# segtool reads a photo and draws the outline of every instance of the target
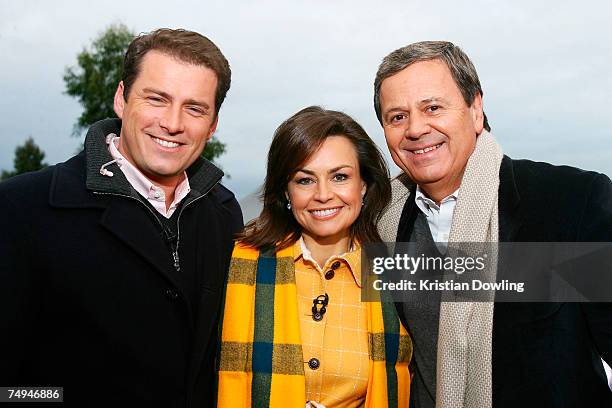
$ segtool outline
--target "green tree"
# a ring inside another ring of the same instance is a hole
[[[66,86],[66,94],[77,98],[84,109],[74,126],[74,134],[78,136],[92,124],[99,120],[110,117],[114,117],[113,101],[116,88],[122,76],[123,56],[134,35],[125,25],[117,24],[109,27],[94,40],[90,48],[84,48],[77,56],[77,67],[66,67],[63,79]]]
[[[206,159],[210,161],[214,161],[216,157],[220,157],[224,153],[226,149],[226,145],[218,140],[214,135],[207,143],[203,152],[201,156]],[[226,173],[226,177],[229,177],[229,174]]]
[[[136,35],[123,24],[115,24],[110,26],[95,39],[89,48],[84,48],[77,56],[77,66],[66,67],[63,78],[65,83],[66,89],[65,93],[78,99],[84,109],[73,128],[73,135],[80,136],[92,124],[99,120],[115,116],[113,105],[116,88],[122,77],[123,58],[128,46]],[[202,156],[212,161],[225,152],[225,144],[213,137],[207,144]]]
[[[45,154],[35,143],[30,136],[24,143],[25,144],[19,146],[15,149],[14,166],[14,171],[9,171],[3,170],[0,177],[3,180],[16,175],[28,172],[40,170],[48,165],[43,162]]]

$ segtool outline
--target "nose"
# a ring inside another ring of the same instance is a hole
[[[418,112],[411,115],[405,133],[405,137],[414,140],[418,139],[424,135],[429,133],[431,130],[428,119],[421,113]]]
[[[171,105],[166,108],[160,120],[160,127],[164,129],[169,135],[181,133],[184,129],[184,126],[182,116],[182,109],[178,106]]]
[[[317,201],[322,202],[326,202],[332,199],[334,193],[332,187],[326,179],[317,183],[317,187],[315,197],[314,197]]]

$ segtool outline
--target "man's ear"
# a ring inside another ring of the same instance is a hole
[[[114,98],[114,110],[117,115],[121,120],[122,118],[125,107],[126,102],[123,95],[124,89],[123,81],[120,81],[117,88]]]
[[[475,132],[478,136],[483,131],[484,127],[484,121],[483,104],[482,95],[479,93],[477,93],[474,98],[472,105],[470,108],[472,116],[474,127]]]
[[[216,130],[218,123],[218,114],[215,114],[215,118],[210,128],[207,136],[206,139],[207,142],[212,138],[214,133]]]

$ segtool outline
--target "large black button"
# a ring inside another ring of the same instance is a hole
[[[317,312],[312,315],[313,320],[319,322],[317,321],[321,321],[323,318],[323,314],[319,312]]]
[[[335,261],[331,266],[332,269],[337,269],[341,266],[341,262],[339,261]]]
[[[335,274],[334,270],[328,270],[325,274],[325,279],[328,280],[332,280],[335,275]]]
[[[311,358],[308,363],[309,367],[313,370],[314,370],[318,369],[320,365],[320,361],[316,358]]]
[[[177,291],[171,288],[167,288],[169,289],[166,289],[165,294],[168,300],[172,301],[176,301],[178,299],[179,295]]]

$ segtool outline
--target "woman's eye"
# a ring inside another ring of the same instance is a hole
[[[345,174],[335,174],[333,178],[334,181],[344,181],[348,179],[348,176]]]
[[[302,185],[308,185],[312,183],[313,181],[312,179],[308,178],[301,178],[296,180],[296,183]]]

